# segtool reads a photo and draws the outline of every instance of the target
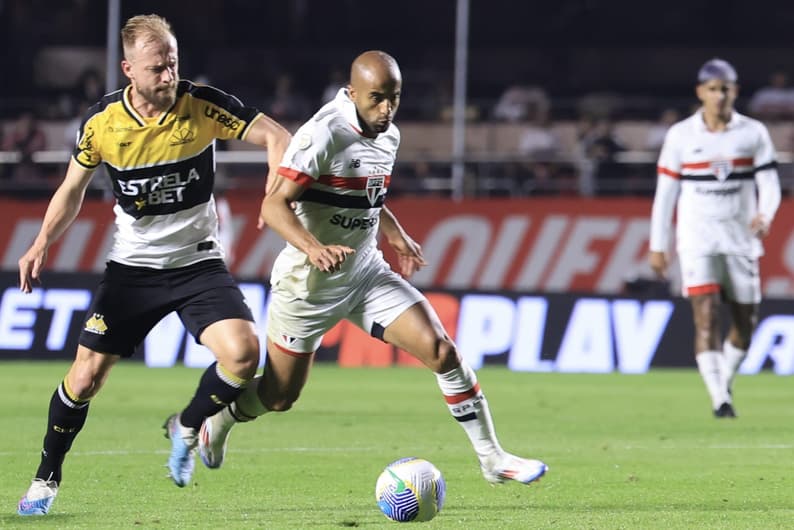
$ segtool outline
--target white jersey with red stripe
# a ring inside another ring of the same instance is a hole
[[[335,99],[325,105],[308,121],[298,129],[284,155],[279,174],[307,187],[297,201],[295,212],[302,224],[323,244],[341,244],[353,248],[357,251],[347,259],[340,271],[332,274],[317,271],[310,263],[306,254],[288,243],[275,262],[271,278],[271,284],[289,288],[297,297],[306,298],[310,292],[315,293],[320,286],[324,288],[342,287],[356,281],[356,269],[381,252],[376,250],[380,211],[385,198],[400,141],[399,131],[394,124],[374,138],[362,136],[355,107],[346,89],[342,88]]]
[[[764,253],[760,241],[750,230],[751,221],[758,211],[758,201],[756,195],[756,174],[768,170],[774,171],[774,182],[777,182],[775,150],[766,127],[761,122],[735,112],[723,131],[710,131],[704,121],[701,110],[692,116],[673,125],[668,132],[658,161],[658,184],[652,213],[650,247],[651,251],[667,251],[673,210],[674,193],[678,193],[676,238],[678,252],[694,255],[734,254],[757,257]],[[770,221],[775,212],[767,214]]]

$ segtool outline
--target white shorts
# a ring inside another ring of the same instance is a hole
[[[342,319],[347,319],[371,335],[381,338],[384,329],[411,306],[425,299],[424,295],[403,278],[394,272],[378,253],[377,259],[368,260],[368,266],[361,269],[360,273],[344,295],[331,298],[324,297],[317,289],[311,293],[312,301],[296,297],[293,293],[276,285],[272,287],[270,301],[268,306],[267,335],[277,345],[287,351],[300,354],[315,352],[319,347],[324,334]]]
[[[701,294],[720,293],[728,300],[743,304],[758,304],[761,300],[761,286],[758,260],[748,256],[723,254],[702,256],[692,256],[685,254],[679,254],[679,262],[681,267],[683,295],[688,297]]]

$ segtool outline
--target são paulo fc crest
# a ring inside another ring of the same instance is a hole
[[[733,172],[733,164],[731,160],[718,160],[710,163],[711,170],[718,180],[723,181]]]
[[[375,206],[377,200],[384,191],[385,180],[385,176],[368,176],[366,188],[367,197],[371,206]]]

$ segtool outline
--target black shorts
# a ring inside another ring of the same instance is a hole
[[[108,262],[103,278],[95,292],[82,330],[79,337],[79,344],[98,352],[130,357],[155,325],[170,312],[176,311],[184,325],[197,341],[205,328],[215,322],[226,319],[242,319],[254,322],[253,315],[236,283],[222,260],[214,259],[175,269],[156,269],[129,266],[113,262]]]

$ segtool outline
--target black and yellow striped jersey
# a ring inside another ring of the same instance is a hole
[[[108,94],[88,110],[79,132],[72,158],[82,166],[91,170],[104,161],[111,180],[114,195],[117,233],[108,259],[129,265],[162,268],[182,267],[205,259],[222,257],[213,192],[215,165],[215,139],[244,139],[251,126],[261,115],[257,109],[242,104],[239,99],[216,88],[181,80],[178,85],[176,102],[170,109],[153,118],[142,117],[130,104],[130,87]]]

